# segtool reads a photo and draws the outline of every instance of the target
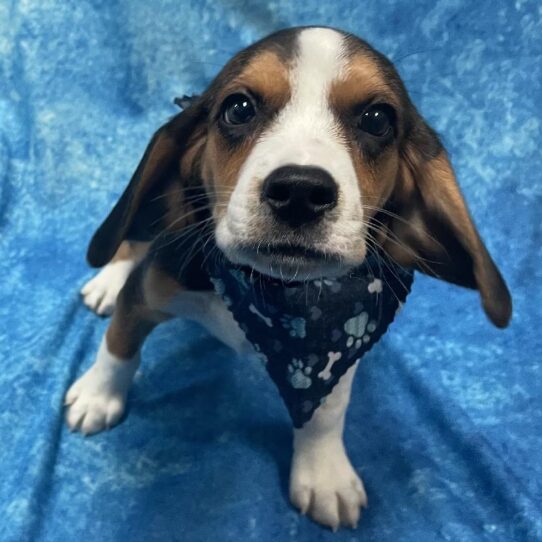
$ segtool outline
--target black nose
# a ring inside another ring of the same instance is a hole
[[[330,174],[321,168],[315,167],[287,165],[274,170],[264,181],[262,192],[262,197],[271,208],[276,217],[294,227],[313,221],[319,218],[327,211],[333,208],[337,202],[337,186]]]

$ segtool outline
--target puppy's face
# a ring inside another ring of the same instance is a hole
[[[368,220],[392,192],[398,169],[398,140],[402,131],[401,97],[394,88],[395,80],[386,73],[387,64],[360,40],[328,28],[307,28],[276,35],[256,45],[226,67],[215,83],[206,144],[202,164],[202,175],[213,197],[217,244],[231,261],[252,267],[261,273],[287,279],[339,275],[363,261],[367,251]]]
[[[90,243],[88,254],[89,263],[98,267],[110,261],[123,239],[153,239],[173,270],[180,251],[163,251],[182,239],[192,244],[184,258],[190,260],[200,254],[208,225],[212,222],[217,245],[232,262],[253,268],[263,274],[288,280],[341,275],[362,262],[370,250],[375,253],[379,266],[393,262],[463,286],[479,289],[485,311],[497,326],[506,326],[511,314],[511,299],[507,287],[484,245],[469,214],[451,166],[437,135],[417,112],[392,64],[362,40],[333,29],[312,27],[283,30],[242,51],[229,62],[203,94],[156,132],[127,188]],[[194,207],[203,201],[213,211],[210,221]]]

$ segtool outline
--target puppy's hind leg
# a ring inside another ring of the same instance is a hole
[[[148,249],[149,244],[145,243],[128,241],[123,241],[112,260],[105,266],[89,281],[82,287],[81,292],[85,305],[99,315],[103,316],[112,314],[116,303],[117,297],[131,272],[144,257]]]
[[[78,430],[86,435],[99,432],[118,423],[124,413],[128,392],[139,365],[141,348],[145,339],[155,326],[170,318],[149,301],[149,297],[160,298],[165,293],[161,291],[153,296],[149,296],[148,287],[159,289],[160,285],[153,284],[146,280],[150,266],[144,262],[133,271],[119,295],[118,302],[110,324],[102,341],[95,362],[88,371],[71,386],[65,397],[66,413],[66,421],[71,430]]]

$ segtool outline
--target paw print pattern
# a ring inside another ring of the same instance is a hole
[[[364,335],[368,320],[368,313],[364,311],[357,315],[353,317],[346,321],[344,325],[344,330],[348,336],[346,346],[351,347],[354,343],[358,349],[361,344],[363,335]]]
[[[378,278],[374,278],[368,285],[368,292],[371,293],[377,293],[377,294],[381,293],[383,289],[383,285],[382,280]]]
[[[312,372],[312,368],[309,366],[305,366],[302,360],[294,358],[288,366],[288,374],[287,378],[293,388],[298,389],[306,389],[310,387],[312,383],[310,376]]]
[[[290,336],[296,338],[306,338],[306,320],[301,317],[293,317],[288,315],[284,315],[280,320],[282,325],[284,329],[288,330]]]
[[[363,342],[367,344],[370,340],[370,334],[374,332],[376,329],[377,325],[376,321],[372,320],[367,325],[366,333],[363,337]]]
[[[350,348],[351,347],[360,348],[361,344],[370,342],[370,334],[376,330],[377,324],[374,320],[369,321],[369,316],[367,312],[364,311],[354,317],[349,319],[344,325],[344,330],[348,336],[346,346]]]

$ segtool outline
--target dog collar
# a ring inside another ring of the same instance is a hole
[[[410,290],[414,274],[379,255],[369,257],[363,264],[342,277],[330,279],[325,278],[300,282],[286,282],[259,274],[232,264],[219,253],[211,251],[206,259],[207,270],[216,291],[222,298],[276,385],[286,405],[295,427],[300,427],[311,418],[315,411],[349,368],[359,360],[384,334]]]

